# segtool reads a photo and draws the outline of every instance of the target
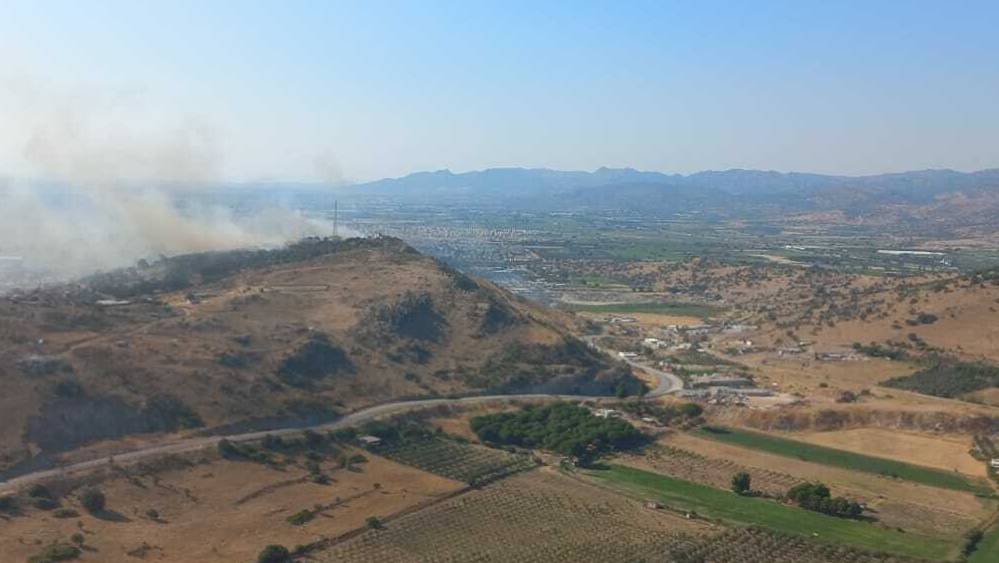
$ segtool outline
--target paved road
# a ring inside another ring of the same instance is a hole
[[[634,368],[643,370],[654,375],[658,378],[658,386],[645,395],[646,398],[655,398],[681,390],[684,385],[683,380],[675,374],[652,367],[640,362],[627,358],[620,358],[617,351],[601,347],[595,343],[595,339],[602,335],[586,335],[581,338],[589,345],[607,354],[624,361]]]
[[[150,446],[104,458],[76,463],[52,469],[33,472],[0,483],[0,493],[22,487],[44,479],[75,474],[109,465],[112,459],[117,464],[127,464],[152,456],[184,453],[214,447],[224,438],[237,443],[258,440],[267,435],[287,435],[299,433],[305,430],[333,430],[357,425],[386,415],[442,405],[457,405],[534,399],[579,401],[613,397],[546,394],[525,394],[521,395],[497,395],[456,398],[424,399],[394,402],[374,406],[351,413],[331,423],[267,431],[261,431],[223,436],[188,438],[164,444]],[[654,398],[682,389],[683,381],[674,374],[653,368],[629,359],[624,359],[629,365],[656,375],[660,379],[657,387],[644,396]],[[588,336],[583,339],[590,345],[617,358],[615,351],[598,347],[593,342],[594,336]]]
[[[267,431],[261,431],[225,436],[200,437],[183,439],[170,443],[145,447],[127,453],[117,454],[110,458],[102,458],[72,464],[52,469],[33,472],[0,483],[0,494],[49,478],[66,476],[108,466],[113,458],[115,464],[123,465],[153,456],[184,453],[214,447],[224,438],[234,442],[258,441],[267,435],[288,435],[300,433],[308,429],[319,431],[331,430],[358,425],[386,415],[442,405],[461,405],[501,401],[505,402],[536,399],[577,401],[598,399],[607,397],[547,394],[524,394],[520,395],[495,395],[458,398],[426,399],[394,402],[374,406],[351,413],[333,422],[312,426],[307,426]]]

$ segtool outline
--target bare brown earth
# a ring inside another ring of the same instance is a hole
[[[432,502],[460,489],[465,485],[364,453],[369,461],[359,465],[356,471],[336,468],[328,462],[321,465],[334,480],[326,486],[308,481],[308,471],[297,465],[278,470],[256,463],[215,459],[186,468],[163,471],[151,476],[135,472],[129,477],[119,475],[99,484],[107,496],[108,512],[96,517],[85,512],[73,497],[63,500],[62,506],[78,510],[79,517],[57,519],[53,513],[30,508],[24,514],[0,520],[0,558],[4,561],[24,561],[51,542],[68,542],[72,533],[83,532],[86,547],[81,561],[119,561],[210,562],[253,561],[264,546],[274,543],[293,546],[363,528],[368,516],[382,517]],[[324,506],[311,522],[297,527],[287,522],[288,516],[319,504]],[[158,519],[146,515],[149,509],[157,510]]]
[[[796,433],[792,435],[793,439],[858,453],[894,459],[919,465],[957,471],[971,476],[982,477],[986,476],[985,464],[970,455],[971,443],[968,437],[959,435],[931,434],[924,434],[876,428],[858,428],[840,431]]]
[[[197,279],[181,290],[139,293],[120,305],[99,306],[100,294],[74,286],[17,294],[0,300],[0,471],[40,452],[57,453],[102,440],[252,420],[268,425],[284,420],[314,420],[395,398],[484,391],[546,391],[610,394],[629,370],[581,347],[571,348],[572,316],[538,307],[487,282],[466,277],[394,239],[355,239],[331,245],[330,251],[302,260],[245,267],[215,280]],[[320,369],[294,381],[283,376],[287,361],[304,357],[305,371]],[[322,349],[310,361],[308,352],[319,339]]]

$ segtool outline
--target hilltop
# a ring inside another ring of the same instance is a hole
[[[589,394],[637,393],[642,388],[629,369],[592,350],[571,336],[572,317],[538,307],[488,282],[465,275],[394,238],[308,239],[280,249],[204,253],[168,258],[57,287],[11,294],[0,300],[0,378],[5,392],[1,398],[0,469],[48,464],[55,454],[103,440],[144,433],[271,428],[298,422],[320,422],[359,407],[398,398],[493,392],[551,392]]]

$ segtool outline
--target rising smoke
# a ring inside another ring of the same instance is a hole
[[[136,94],[99,98],[92,95],[58,96],[34,83],[19,80],[0,83],[0,122],[7,124],[0,134],[0,150],[13,151],[28,179],[0,179],[0,256],[23,256],[23,267],[53,280],[134,264],[138,259],[191,252],[254,246],[271,247],[304,236],[330,233],[330,224],[276,205],[238,214],[226,206],[209,203],[201,194],[219,184],[223,150],[216,131],[207,120],[191,117],[164,116],[148,110]]]

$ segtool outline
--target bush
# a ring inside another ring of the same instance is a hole
[[[308,430],[303,431],[303,438],[305,443],[308,448],[313,449],[319,448],[324,443],[323,436],[312,430]]]
[[[18,510],[18,504],[16,496],[11,495],[7,495],[5,496],[0,496],[0,512],[8,513],[12,513]]]
[[[76,510],[71,508],[61,508],[54,511],[52,515],[58,518],[65,519],[78,517],[80,513]]]
[[[299,526],[306,524],[315,518],[315,514],[312,510],[304,509],[288,517],[287,522],[292,525]]]
[[[745,472],[739,472],[734,475],[732,479],[731,487],[734,492],[741,495],[745,494],[751,491],[751,476]]]
[[[59,507],[59,502],[51,498],[45,497],[38,497],[33,499],[32,504],[35,508],[42,510],[53,510]]]
[[[915,320],[919,324],[931,324],[935,323],[938,319],[937,315],[923,312],[918,315]]]
[[[63,543],[56,543],[48,546],[38,554],[28,559],[29,563],[49,563],[77,559],[82,553],[79,547]]]
[[[223,458],[230,459],[241,457],[244,455],[236,444],[227,439],[223,439],[218,442],[217,447],[218,452]]]
[[[372,516],[367,518],[366,525],[371,529],[381,529],[385,527],[383,523],[378,517]]]
[[[81,505],[89,512],[94,513],[98,513],[104,510],[106,506],[106,498],[103,492],[96,488],[89,488],[84,490],[80,498]]]
[[[978,529],[973,529],[965,534],[965,543],[962,549],[962,553],[967,557],[977,550],[979,544],[984,538],[984,534],[982,530]]]
[[[45,486],[41,484],[34,484],[28,489],[27,493],[29,497],[36,498],[53,498],[51,493],[49,489]]]
[[[262,447],[269,450],[280,450],[285,447],[285,443],[282,437],[276,435],[270,434],[266,434],[261,443]]]
[[[258,556],[257,561],[259,563],[285,563],[291,560],[291,555],[288,549],[284,546],[272,544],[265,547]]]

